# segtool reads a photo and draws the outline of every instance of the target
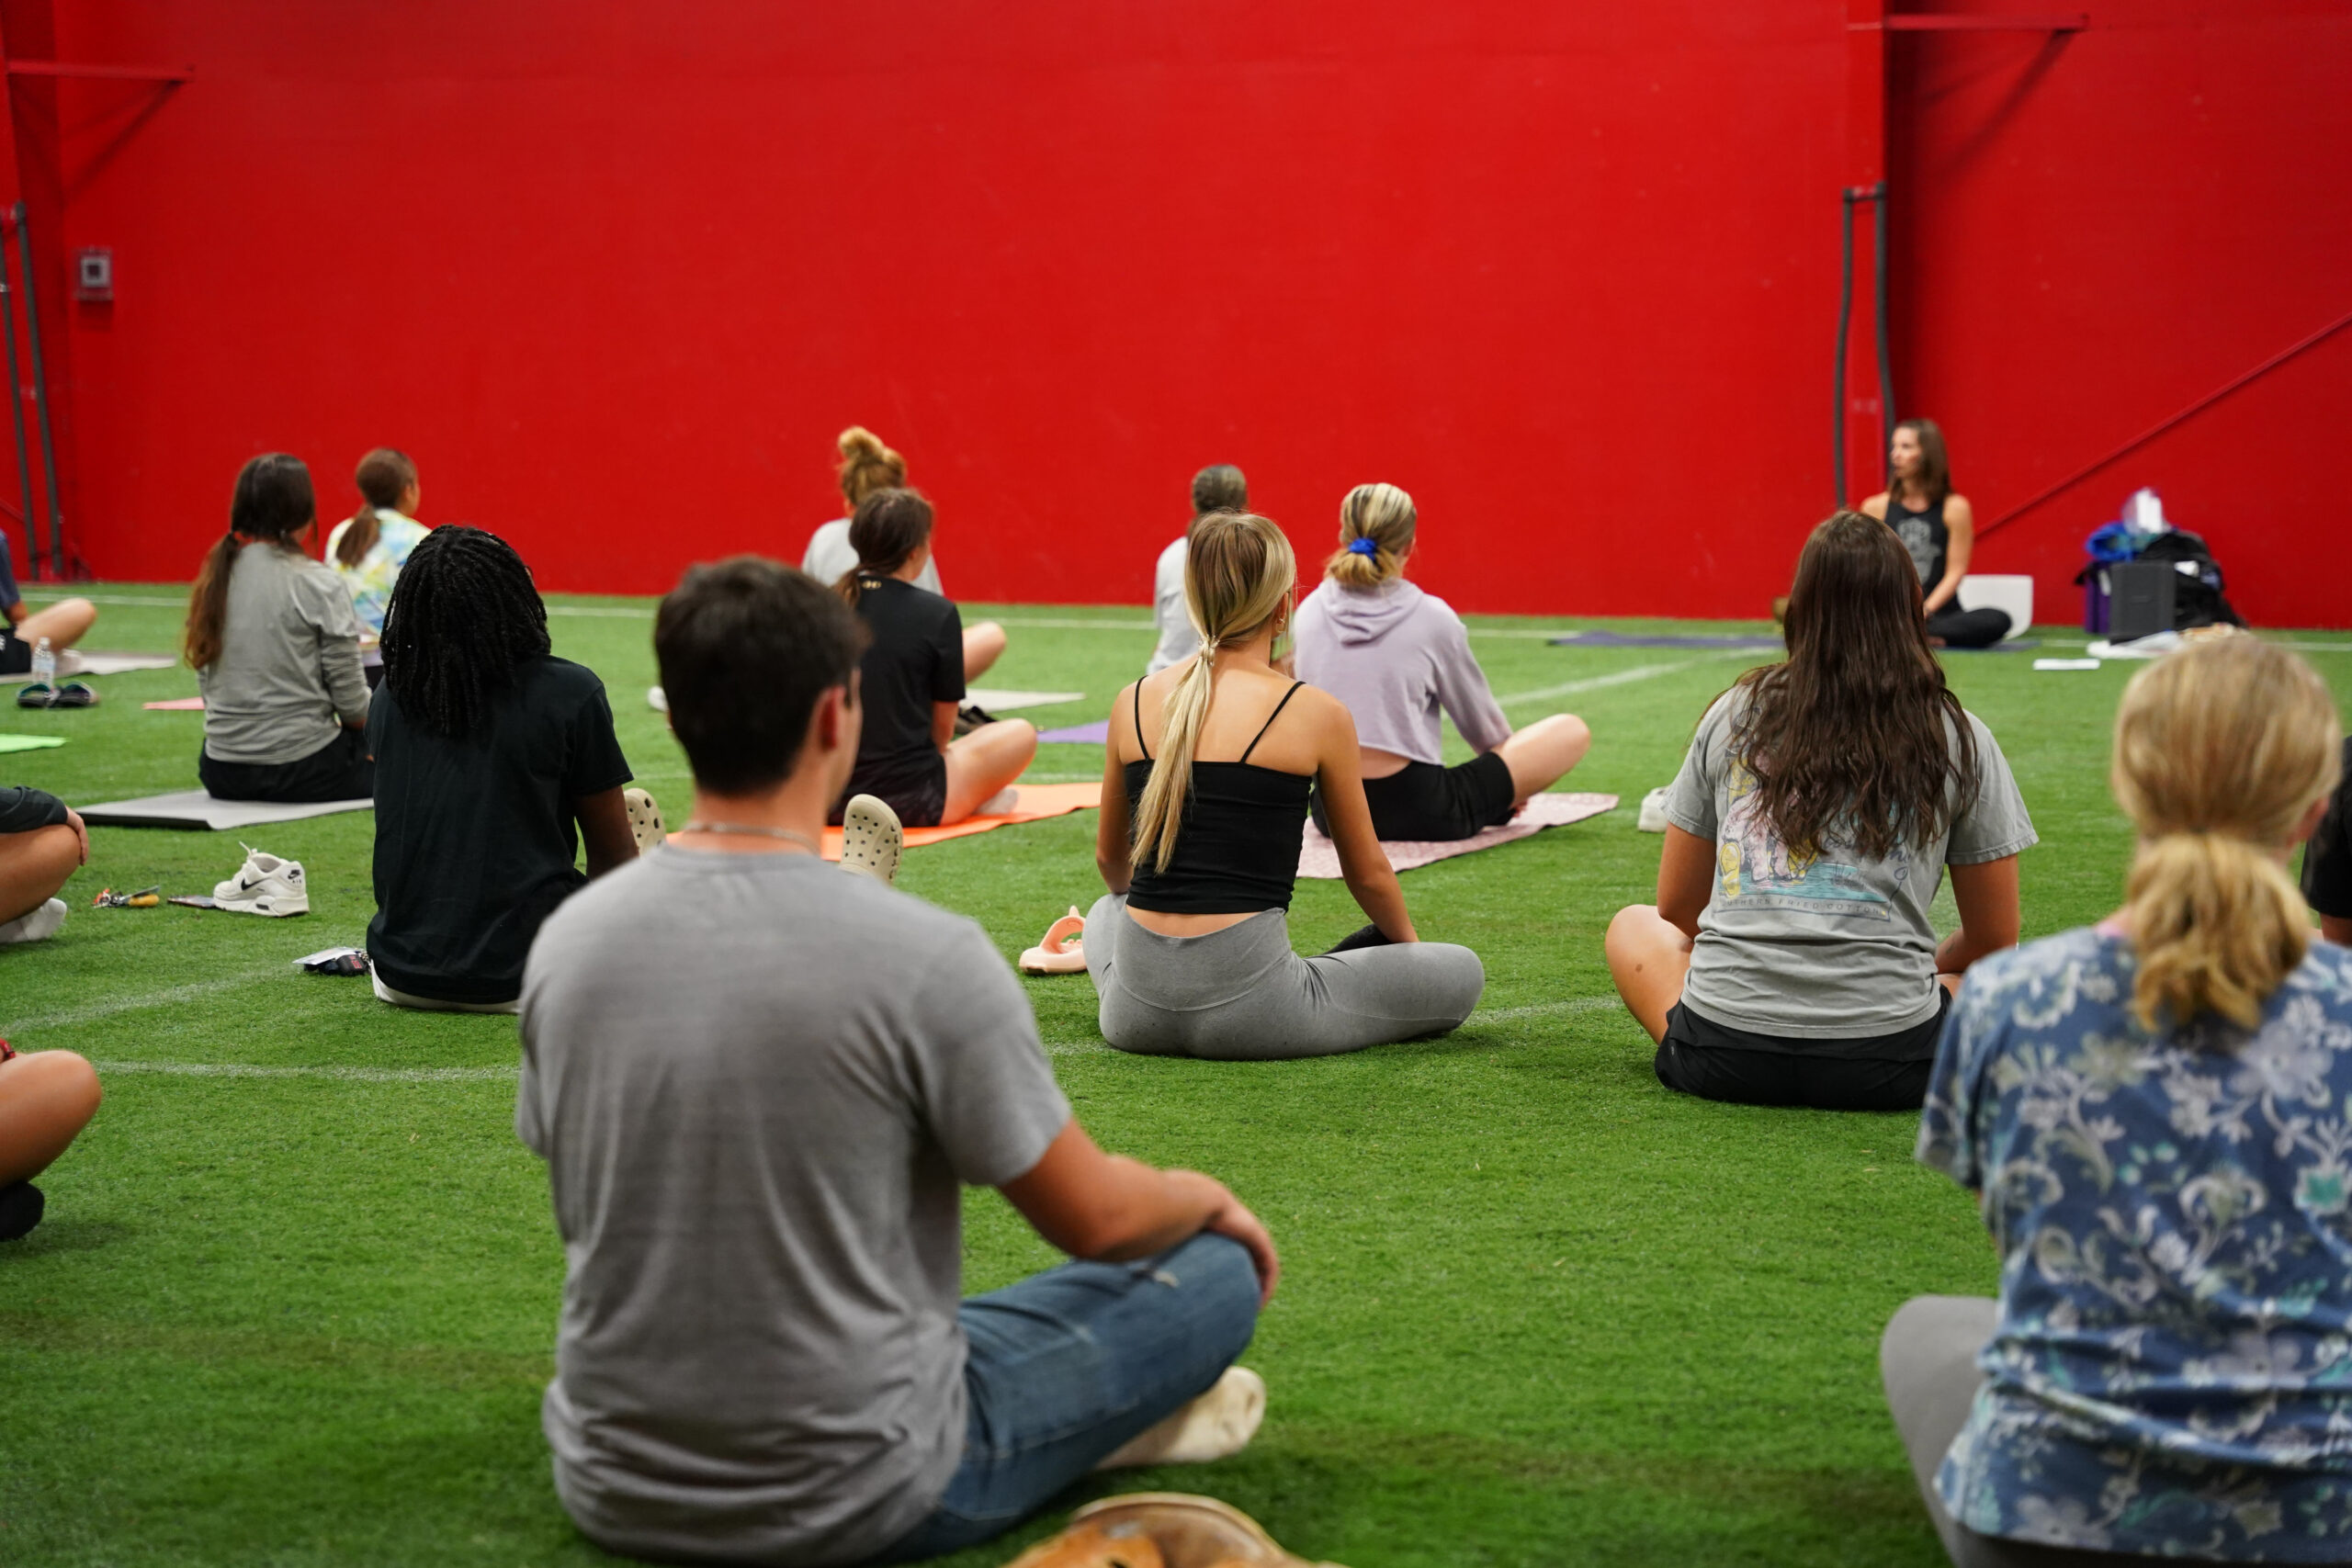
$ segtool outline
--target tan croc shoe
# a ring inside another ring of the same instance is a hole
[[[843,809],[842,866],[869,876],[888,886],[894,884],[903,851],[903,828],[893,808],[879,798],[864,793],[852,796]]]
[[[653,796],[642,788],[631,787],[624,790],[624,801],[628,820],[639,855],[643,856],[667,841],[667,833],[660,809]]]
[[[1114,1496],[1083,1506],[1073,1513],[1069,1529],[1018,1557],[1009,1568],[1095,1568],[1114,1562],[1127,1561],[1131,1568],[1337,1568],[1337,1564],[1311,1564],[1282,1549],[1253,1518],[1225,1502],[1204,1495],[1148,1493]],[[1124,1550],[1135,1555],[1125,1559],[1111,1554]],[[1142,1555],[1147,1544],[1154,1555]]]
[[[1023,952],[1018,963],[1021,973],[1036,976],[1083,973],[1087,964],[1080,946],[1085,920],[1073,904],[1066,916],[1055,920],[1038,944]]]

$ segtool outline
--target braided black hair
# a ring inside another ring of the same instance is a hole
[[[522,558],[504,540],[484,530],[455,525],[434,529],[416,546],[399,574],[386,614],[381,642],[385,681],[407,719],[429,732],[461,740],[470,736],[486,717],[490,699],[511,683],[521,660],[550,652],[545,605]]]

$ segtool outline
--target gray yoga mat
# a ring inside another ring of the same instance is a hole
[[[372,798],[300,804],[218,800],[200,789],[76,807],[85,823],[91,826],[162,828],[165,829],[226,830],[356,810],[372,810]]]
[[[139,671],[173,668],[180,661],[175,655],[71,650],[60,658],[59,680],[70,680],[85,675],[107,675]],[[32,680],[30,672],[0,676],[0,684],[26,683]]]

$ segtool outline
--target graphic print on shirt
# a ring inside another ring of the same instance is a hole
[[[1797,852],[1780,840],[1760,813],[1757,781],[1736,759],[1729,763],[1726,783],[1727,806],[1719,840],[1717,881],[1720,909],[1768,909],[1893,922],[1892,898],[1870,886],[1859,866],[1838,857],[1852,848],[1834,833],[1825,833],[1820,852],[1810,854]],[[1883,863],[1893,880],[1901,885],[1907,876],[1910,851],[1899,840]]]
[[[1938,570],[1938,551],[1933,530],[1928,517],[1922,514],[1905,514],[1891,525],[1911,557],[1917,573],[1923,584],[1933,586],[1933,575]]]

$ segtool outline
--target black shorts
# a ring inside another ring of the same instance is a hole
[[[325,745],[307,756],[284,763],[266,764],[219,761],[199,750],[199,778],[209,794],[217,799],[288,803],[313,803],[372,797],[373,766],[364,732],[345,727]]]
[[[14,626],[7,626],[0,635],[0,675],[16,675],[30,672],[34,644],[16,636]]]
[[[1449,841],[1471,838],[1486,828],[1509,820],[1515,802],[1515,789],[1508,763],[1495,751],[1452,768],[1414,761],[1392,775],[1363,782],[1376,836],[1384,840]],[[1311,807],[1317,826],[1328,835],[1329,830],[1318,791]]]
[[[829,824],[840,825],[849,797],[861,794],[871,794],[891,807],[903,828],[939,826],[944,811],[946,772],[944,756],[935,757],[935,767],[880,780],[860,779],[854,774],[841,800],[837,802],[828,817]]]
[[[1842,1040],[1799,1039],[1764,1035],[1713,1022],[1679,1002],[1668,1014],[1668,1028],[1655,1057],[1657,1077],[1668,1089],[1723,1102],[1835,1110],[1917,1111],[1922,1106],[1951,998],[1939,987],[1941,998],[1935,1018],[1886,1035]]]

